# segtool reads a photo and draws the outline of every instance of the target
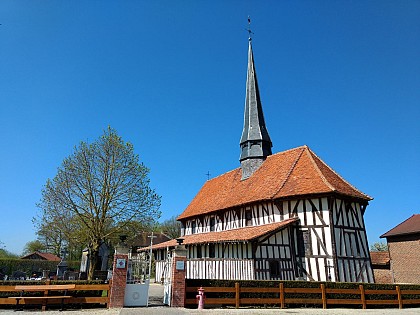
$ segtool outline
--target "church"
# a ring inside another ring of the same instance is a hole
[[[248,59],[244,121],[244,125],[240,142],[240,167],[207,181],[178,219],[182,224],[181,239],[187,250],[186,276],[192,279],[275,280],[336,281],[347,282],[374,282],[364,219],[365,210],[371,198],[350,184],[324,162],[307,145],[272,154],[272,143],[265,123],[255,68],[251,37],[249,38]],[[177,241],[171,240],[152,247],[156,260],[156,278],[158,282],[167,270],[168,258]]]

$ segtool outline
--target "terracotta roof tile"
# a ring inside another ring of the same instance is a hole
[[[303,146],[268,156],[262,165],[252,176],[245,180],[241,180],[241,169],[238,168],[206,182],[190,204],[178,218],[179,220],[253,202],[293,196],[334,192],[367,200],[371,200],[372,198],[358,190],[347,182],[329,167],[306,146]]]
[[[390,259],[389,252],[387,251],[372,251],[370,253],[372,265],[385,265],[390,264]]]
[[[35,251],[37,252],[34,252],[25,256],[21,257],[21,259],[41,259],[49,261],[59,261],[62,259],[54,254],[41,252]]]
[[[384,238],[395,236],[403,235],[420,233],[420,214],[414,214],[409,218],[398,225],[384,234],[379,237]]]
[[[217,232],[200,233],[189,235],[182,236],[184,240],[183,243],[185,245],[210,243],[233,242],[243,242],[250,241],[263,236],[284,228],[288,226],[293,223],[298,221],[298,218],[292,218],[280,222],[257,226],[248,227]],[[170,247],[173,247],[177,245],[177,243],[175,239],[169,241],[158,244],[152,248],[155,249]],[[144,250],[148,248],[143,248]]]

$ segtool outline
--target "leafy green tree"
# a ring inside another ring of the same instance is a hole
[[[48,179],[42,191],[42,197],[38,206],[42,212],[40,216],[42,222],[55,223],[62,233],[70,239],[70,231],[79,243],[86,243],[90,251],[88,279],[92,279],[93,273],[99,261],[99,248],[102,242],[111,239],[122,232],[132,222],[139,222],[148,221],[160,218],[160,198],[150,186],[150,182],[148,177],[149,169],[139,162],[139,156],[134,153],[133,144],[124,141],[115,131],[109,127],[100,138],[91,143],[81,142],[70,156],[65,158],[53,179]]]
[[[34,217],[32,220],[37,230],[38,240],[43,244],[47,251],[61,257],[61,251],[65,248],[67,252],[67,256],[68,260],[76,260],[80,259],[83,250],[86,246],[86,242],[84,241],[87,237],[83,233],[83,229],[80,229],[74,219],[69,218],[65,224],[63,224],[62,219],[55,217],[48,218],[44,216]]]
[[[0,241],[0,259],[15,259],[19,256],[6,250],[3,242]]]
[[[45,246],[42,242],[38,240],[33,240],[35,241],[30,241],[26,243],[22,253],[23,255],[27,255],[29,254],[37,251],[42,252],[46,251],[46,247]]]
[[[370,250],[373,251],[388,251],[388,247],[387,243],[383,242],[377,242],[373,243],[370,247]]]
[[[181,224],[180,222],[176,220],[177,216],[174,216],[162,222],[159,226],[160,231],[165,234],[172,239],[180,237],[181,233]]]
[[[4,249],[0,249],[0,259],[12,259],[10,258],[14,259],[18,258],[18,255],[15,254],[8,251]]]

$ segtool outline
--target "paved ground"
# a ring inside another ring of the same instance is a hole
[[[149,287],[149,306],[164,306],[163,301],[164,290],[164,286],[160,284],[151,283]]]

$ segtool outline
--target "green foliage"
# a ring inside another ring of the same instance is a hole
[[[44,244],[38,240],[33,240],[35,241],[30,241],[26,243],[22,254],[25,255],[38,251],[41,252],[45,252],[46,248]]]
[[[11,259],[18,258],[18,255],[12,253],[4,249],[0,248],[0,259]],[[1,269],[1,264],[0,267]]]
[[[370,246],[370,250],[373,251],[388,251],[388,246],[386,242],[376,242]]]
[[[163,233],[169,237],[173,239],[178,238],[181,234],[181,224],[180,222],[176,220],[177,216],[173,216],[159,224],[158,229]]]
[[[99,247],[103,241],[110,242],[119,234],[123,233],[132,222],[149,222],[160,218],[160,198],[150,186],[150,181],[148,177],[149,169],[140,163],[138,155],[134,153],[133,145],[123,141],[113,129],[108,128],[99,139],[91,143],[81,142],[70,156],[65,158],[56,175],[53,179],[49,179],[44,187],[41,200],[38,206],[42,212],[36,220],[38,234],[60,247],[64,244],[79,246],[84,245],[89,247],[89,277],[91,277],[97,264]]]

